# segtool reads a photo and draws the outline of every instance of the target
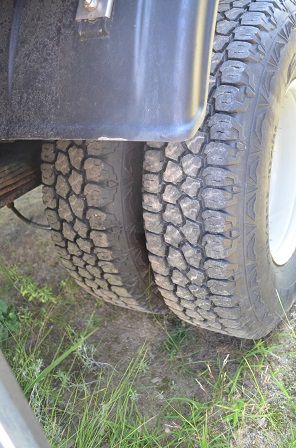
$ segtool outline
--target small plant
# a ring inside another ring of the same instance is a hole
[[[186,340],[190,331],[191,330],[189,326],[180,321],[170,333],[166,331],[167,337],[164,343],[166,349],[170,355],[170,358],[173,359],[179,351]]]
[[[62,293],[67,294],[72,294],[78,292],[80,289],[79,285],[74,281],[70,278],[69,277],[65,279],[60,281],[60,287],[62,291]]]
[[[35,301],[39,302],[44,304],[49,302],[56,303],[57,299],[53,294],[52,289],[48,285],[41,287],[33,280],[31,276],[21,275],[18,271],[16,266],[12,266],[8,268],[5,267],[1,269],[5,276],[10,280],[14,287],[22,296],[22,297],[30,302]]]
[[[13,305],[8,306],[3,300],[0,300],[0,344],[8,338],[10,332],[17,332],[19,329],[19,325],[18,318],[14,310],[14,309]]]

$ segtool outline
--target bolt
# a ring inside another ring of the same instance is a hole
[[[84,0],[84,5],[85,9],[89,10],[87,11],[92,11],[96,9],[98,5],[98,0]]]

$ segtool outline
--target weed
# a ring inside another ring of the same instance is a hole
[[[170,360],[170,364],[178,353],[185,342],[191,330],[190,326],[183,323],[183,322],[179,321],[173,329],[172,331],[168,331],[165,327],[161,325],[161,326],[164,331],[166,335],[166,339],[164,340],[164,344],[165,348],[169,354]]]
[[[41,288],[36,282],[34,282],[31,276],[21,275],[18,271],[17,267],[13,266],[8,268],[2,266],[1,270],[6,276],[10,281],[16,290],[20,293],[22,297],[30,302],[32,301],[36,301],[44,304],[48,302],[56,303],[57,299],[53,294],[51,288],[47,285]]]
[[[78,292],[80,288],[79,289],[79,285],[70,278],[69,277],[65,279],[60,281],[60,286],[64,294],[65,293],[73,293],[71,294]]]
[[[8,337],[10,332],[11,333],[16,332],[19,330],[19,325],[18,318],[15,312],[13,304],[8,306],[3,300],[0,300],[0,343],[4,342]]]

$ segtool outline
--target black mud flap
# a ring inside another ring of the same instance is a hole
[[[88,22],[76,21],[78,0],[6,0],[0,3],[0,139],[123,139],[141,141],[180,141],[192,136],[200,124],[206,102],[209,66],[218,0],[115,0],[111,18]]]

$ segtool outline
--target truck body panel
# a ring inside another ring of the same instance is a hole
[[[111,19],[100,19],[91,22],[75,20],[78,1],[74,0],[41,1],[37,0],[18,0],[14,3],[6,1],[0,4],[0,139],[120,139],[140,141],[180,141],[192,137],[201,123],[206,103],[210,58],[218,0],[115,0]]]

